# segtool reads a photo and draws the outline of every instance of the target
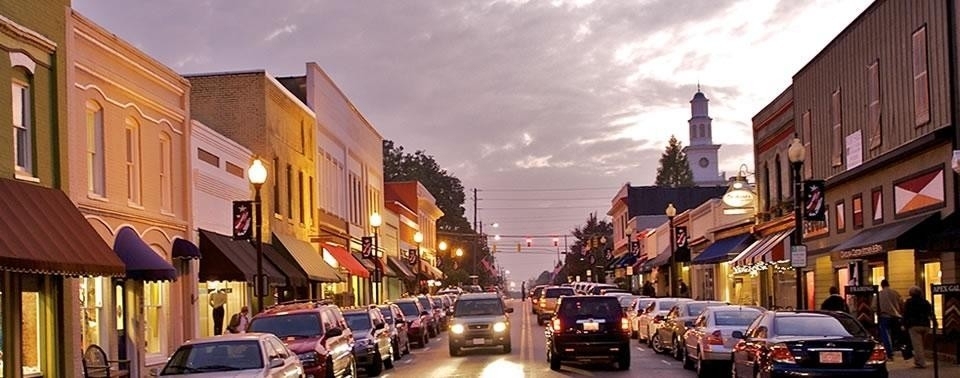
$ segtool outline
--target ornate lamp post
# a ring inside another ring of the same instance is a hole
[[[665,211],[665,215],[668,216],[670,232],[670,248],[671,254],[669,258],[668,267],[669,278],[668,281],[669,287],[668,294],[672,297],[679,291],[674,288],[675,284],[674,265],[676,250],[676,241],[674,221],[677,211],[673,204],[669,203]]]
[[[371,280],[371,293],[374,304],[380,304],[380,282],[382,282],[382,278],[380,255],[378,240],[378,229],[382,224],[382,218],[380,214],[375,211],[370,217],[369,221],[374,233],[373,246],[374,267],[375,269],[373,278]]]
[[[417,252],[417,263],[416,270],[417,288],[418,292],[422,293],[422,289],[420,284],[421,278],[421,268],[422,264],[420,246],[423,240],[423,236],[421,232],[417,231],[414,235],[414,240],[417,245],[416,254]]]
[[[264,307],[264,298],[267,284],[263,272],[262,226],[262,210],[261,187],[267,178],[267,171],[261,160],[257,158],[252,163],[247,172],[248,179],[255,189],[254,205],[255,219],[255,226],[254,224],[257,254],[257,272],[254,280],[255,292],[257,299],[257,311],[263,311]]]
[[[795,228],[792,237],[791,260],[794,266],[795,272],[796,298],[796,309],[803,309],[804,305],[803,301],[802,268],[792,258],[794,247],[800,252],[805,254],[805,247],[803,246],[802,223],[803,216],[802,205],[803,180],[801,178],[802,167],[805,159],[805,149],[800,139],[796,136],[788,147],[788,158],[791,163],[794,183],[794,204]]]

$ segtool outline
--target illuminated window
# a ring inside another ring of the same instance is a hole
[[[125,135],[125,157],[126,175],[128,190],[128,201],[132,204],[139,205],[142,203],[141,192],[141,170],[139,125],[136,120],[129,118],[126,120]]]
[[[95,102],[91,101],[86,104],[86,119],[87,171],[88,191],[99,196],[105,196],[105,169],[103,131],[104,133],[103,116],[103,110],[101,106]]]
[[[835,217],[835,221],[837,233],[841,233],[845,232],[846,227],[845,218],[845,206],[843,201],[839,201],[836,205]]]
[[[82,326],[81,339],[81,345],[84,351],[90,345],[103,345],[100,326],[100,321],[102,317],[103,305],[102,299],[104,294],[103,284],[106,278],[100,277],[83,277],[79,279],[80,293],[80,302],[81,312],[80,317]]]
[[[144,285],[144,310],[145,338],[146,352],[149,354],[156,354],[165,352],[165,331],[168,325],[166,321],[165,310],[163,306],[165,293],[169,284],[164,282],[146,282]]]
[[[26,83],[14,82],[12,86],[12,123],[13,125],[15,169],[21,173],[33,176],[33,140],[31,95],[30,88]]]
[[[864,222],[863,215],[863,211],[862,196],[858,194],[852,198],[852,203],[851,201],[852,208],[852,212],[853,228],[858,229],[863,228]]]
[[[925,290],[925,297],[933,302],[935,315],[938,324],[943,324],[942,319],[943,321],[943,295],[932,295],[931,289],[931,285],[938,285],[942,283],[941,263],[939,261],[924,263],[923,266],[923,284],[921,285]]]
[[[23,375],[38,375],[42,374],[41,366],[45,365],[43,340],[44,342],[44,314],[41,309],[41,296],[39,279],[31,277],[22,281],[21,302],[21,363]]]
[[[172,155],[171,138],[167,133],[161,132],[159,140],[160,158],[159,168],[161,196],[161,211],[168,213],[173,213],[172,196],[173,189],[172,184],[173,180],[172,175]]]

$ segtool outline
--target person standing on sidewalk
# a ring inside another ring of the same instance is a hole
[[[925,368],[924,347],[923,341],[925,336],[931,332],[931,321],[935,321],[935,319],[930,302],[923,298],[922,289],[916,286],[909,288],[909,297],[904,304],[903,319],[903,323],[909,335],[913,350],[914,360],[914,366],[918,368]]]
[[[840,296],[839,288],[835,286],[831,286],[829,289],[830,296],[821,304],[821,310],[832,311],[837,311],[846,313],[850,312],[846,302],[844,298]]]
[[[878,295],[876,310],[878,315],[879,325],[879,333],[887,355],[888,360],[892,360],[894,351],[894,338],[900,334],[900,325],[902,300],[898,292],[891,288],[888,281],[885,278],[880,285],[882,289]]]

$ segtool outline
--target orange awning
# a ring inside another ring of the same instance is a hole
[[[340,266],[348,271],[350,274],[365,278],[369,277],[370,273],[352,254],[343,247],[327,243],[321,247],[336,259]]]

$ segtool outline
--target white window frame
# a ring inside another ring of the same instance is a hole
[[[13,81],[11,85],[12,95],[11,101],[12,107],[13,141],[13,148],[14,164],[16,173],[31,177],[35,177],[33,162],[34,131],[32,122],[32,107],[30,86],[26,83],[19,81]],[[21,143],[21,136],[23,139]]]
[[[127,118],[125,122],[124,140],[125,144],[125,159],[127,186],[127,196],[129,205],[138,207],[142,205],[142,184],[140,150],[140,127],[136,120],[132,118]]]
[[[103,108],[97,103],[93,101],[88,101],[86,105],[85,115],[86,129],[86,152],[88,192],[92,195],[102,197],[106,197],[105,185],[104,129],[103,118]]]
[[[169,134],[161,132],[159,138],[160,162],[159,170],[161,194],[160,199],[160,208],[162,213],[169,214],[173,214],[172,161],[172,140]]]

